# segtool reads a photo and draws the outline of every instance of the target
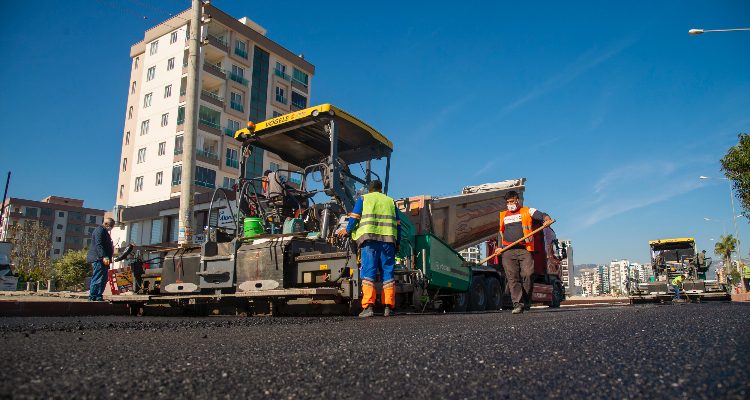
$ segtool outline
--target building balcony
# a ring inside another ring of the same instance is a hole
[[[230,72],[230,79],[243,85],[246,86],[248,85],[249,81],[242,76],[241,76],[232,72]]]
[[[243,50],[239,48],[235,47],[234,52],[237,55],[242,58],[247,59],[248,58],[248,54],[246,50]]]
[[[223,108],[224,106],[224,98],[214,93],[204,90],[201,91],[200,99]]]
[[[204,71],[209,73],[223,80],[226,80],[226,74],[224,70],[220,67],[216,65],[208,63],[204,63],[203,68]]]
[[[226,159],[226,166],[233,168],[239,168],[239,164],[238,160],[232,159]]]
[[[183,154],[183,148],[179,147],[181,148],[175,148],[174,151],[174,155],[179,155]]]
[[[215,182],[204,182],[196,180],[195,183],[196,186],[213,189],[215,189]]]
[[[212,160],[219,160],[219,156],[215,153],[212,152],[208,149],[200,149],[196,150],[196,156],[197,156]]]
[[[244,113],[244,107],[241,103],[231,102],[230,103],[230,108],[231,108],[242,113]]]
[[[225,52],[229,51],[228,50],[228,43],[223,39],[210,34],[207,34],[207,38],[208,44],[213,46]]]
[[[291,77],[289,75],[278,69],[274,69],[274,72],[276,76],[278,76],[287,81],[291,81]]]
[[[293,88],[297,89],[304,93],[308,94],[308,85],[300,81],[293,78],[292,77],[291,83]]]
[[[210,133],[212,133],[220,136],[221,134],[221,128],[219,124],[215,122],[201,118],[200,117],[198,123],[199,129],[200,129]]]

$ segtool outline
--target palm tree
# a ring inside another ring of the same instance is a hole
[[[716,255],[722,258],[725,271],[727,274],[731,273],[731,254],[735,251],[737,244],[737,239],[731,235],[724,235],[720,236],[720,240],[715,244],[715,248],[714,250]]]

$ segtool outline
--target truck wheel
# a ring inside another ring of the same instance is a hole
[[[484,311],[487,298],[486,296],[484,278],[483,276],[473,276],[472,282],[469,293],[469,311]]]
[[[552,301],[549,307],[552,308],[559,308],[561,303],[563,299],[564,294],[562,284],[560,281],[554,281],[552,284]]]
[[[485,310],[498,310],[501,308],[502,298],[502,293],[501,289],[500,284],[497,278],[493,277],[487,277],[484,282],[485,286],[486,299],[486,303]]]
[[[460,293],[453,296],[453,301],[452,306],[450,310],[452,312],[466,312],[468,308],[469,302],[469,293]]]

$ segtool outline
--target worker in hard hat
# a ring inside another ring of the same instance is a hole
[[[534,268],[533,253],[535,249],[534,239],[533,235],[502,253],[502,265],[504,269],[513,304],[513,314],[519,314],[530,308]],[[552,219],[548,214],[536,209],[522,206],[519,195],[516,191],[509,191],[505,196],[507,211],[500,212],[499,219],[499,230],[501,247],[495,251],[496,256],[504,248],[527,235],[531,234],[533,221],[551,223]],[[538,246],[544,246],[543,242]]]
[[[374,285],[378,271],[381,275],[383,288],[382,301],[385,307],[384,316],[390,316],[395,308],[395,287],[394,274],[395,256],[398,250],[400,238],[400,222],[394,199],[382,193],[382,183],[378,180],[374,180],[369,184],[368,193],[357,199],[353,210],[349,215],[348,227],[340,229],[337,233],[342,237],[349,234],[359,247],[361,258],[361,268],[360,275],[363,295],[361,303],[363,309],[358,317],[365,318],[374,316],[373,307],[375,303],[376,294]]]
[[[674,289],[675,294],[674,299],[676,301],[680,301],[681,299],[680,293],[680,289],[684,280],[688,277],[687,274],[681,274],[676,276],[676,277],[672,279],[671,283]]]

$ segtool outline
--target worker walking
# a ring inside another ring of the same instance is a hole
[[[677,301],[681,301],[680,291],[681,289],[682,284],[686,277],[686,274],[681,274],[676,276],[676,277],[672,279],[671,283],[674,289],[675,295],[673,300]]]
[[[110,233],[114,226],[115,222],[112,218],[105,218],[103,224],[94,229],[92,233],[92,241],[87,253],[86,262],[92,263],[93,268],[93,272],[90,284],[90,288],[89,301],[102,301],[107,278],[107,272],[112,261],[112,257],[114,252],[114,248]]]
[[[532,288],[532,278],[534,271],[534,262],[532,254],[535,248],[533,235],[520,243],[502,252],[502,265],[504,269],[513,304],[513,314],[519,314],[530,308]],[[548,223],[552,222],[551,216],[536,209],[522,206],[517,192],[509,191],[505,196],[507,211],[500,212],[499,219],[499,232],[501,239],[501,247],[495,251],[496,256],[505,247],[531,233],[533,221]]]
[[[381,275],[383,288],[382,301],[385,306],[384,316],[390,316],[395,306],[395,286],[394,275],[395,255],[398,250],[400,238],[399,219],[394,199],[382,193],[382,183],[378,180],[373,180],[369,186],[369,192],[357,199],[347,227],[338,231],[338,236],[344,236],[348,234],[355,240],[360,250],[361,260],[361,268],[360,275],[363,295],[361,303],[363,309],[359,317],[366,318],[374,315],[373,308],[376,296],[374,284],[378,273]]]

